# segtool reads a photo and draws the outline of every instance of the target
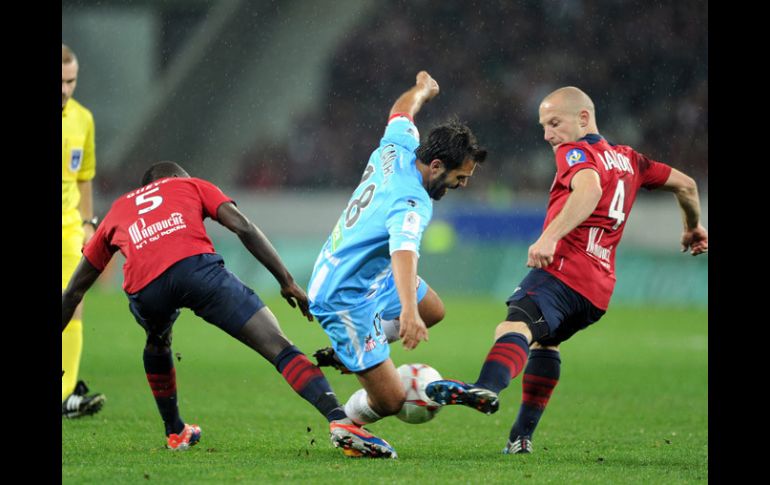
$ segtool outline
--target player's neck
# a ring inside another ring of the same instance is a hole
[[[429,178],[430,167],[417,158],[415,164],[417,169],[421,176],[421,183],[424,188],[428,191],[427,182]]]

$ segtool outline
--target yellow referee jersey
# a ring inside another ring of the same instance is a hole
[[[95,175],[95,148],[94,123],[92,113],[71,97],[62,111],[62,226],[80,222],[80,215],[77,209],[81,198],[76,182],[83,182],[93,179]]]

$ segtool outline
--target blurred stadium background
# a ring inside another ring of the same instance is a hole
[[[422,133],[454,113],[469,124],[491,154],[466,189],[435,204],[434,221],[424,239],[419,273],[441,294],[507,296],[525,273],[526,248],[539,235],[554,169],[551,150],[543,140],[536,108],[544,95],[562,85],[578,85],[595,100],[600,131],[611,141],[620,141],[692,175],[700,185],[704,225],[708,226],[708,3],[694,0],[646,2],[614,0],[514,1],[466,1],[286,0],[278,2],[237,0],[62,0],[62,40],[76,51],[81,65],[76,98],[93,111],[97,133],[96,213],[103,216],[114,198],[135,186],[148,165],[159,160],[179,161],[192,174],[218,183],[272,240],[300,284],[306,283],[316,256],[361,175],[369,155],[379,141],[391,103],[413,83],[416,72],[426,68],[440,83],[441,94],[416,117]],[[639,196],[618,255],[618,283],[614,303],[707,306],[708,260],[679,254],[680,216],[671,194],[645,193]],[[232,270],[266,297],[278,293],[273,278],[217,223],[209,224],[215,244]],[[118,288],[123,279],[118,268],[103,278],[103,286]]]

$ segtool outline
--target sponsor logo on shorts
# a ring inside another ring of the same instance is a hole
[[[377,344],[375,340],[372,337],[370,333],[365,339],[365,344],[364,348],[365,352],[369,352],[375,348]]]

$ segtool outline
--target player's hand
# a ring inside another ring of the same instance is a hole
[[[553,260],[557,242],[549,239],[544,239],[542,235],[536,242],[529,247],[528,252],[527,266],[533,268],[544,268],[551,264]]]
[[[309,322],[313,322],[313,317],[309,310],[309,305],[308,298],[304,290],[293,282],[281,288],[281,295],[286,299],[290,306],[294,308],[298,307],[302,313],[307,318]]]
[[[696,228],[684,231],[681,240],[682,252],[687,252],[688,248],[693,256],[708,252],[708,235],[707,231],[700,223]]]
[[[426,95],[426,101],[428,101],[436,96],[439,92],[439,86],[437,82],[425,71],[420,71],[416,77],[416,85],[422,87]]]
[[[426,325],[417,312],[401,312],[400,319],[400,326],[399,335],[403,345],[406,350],[411,350],[417,347],[420,341],[428,341],[428,331]]]

